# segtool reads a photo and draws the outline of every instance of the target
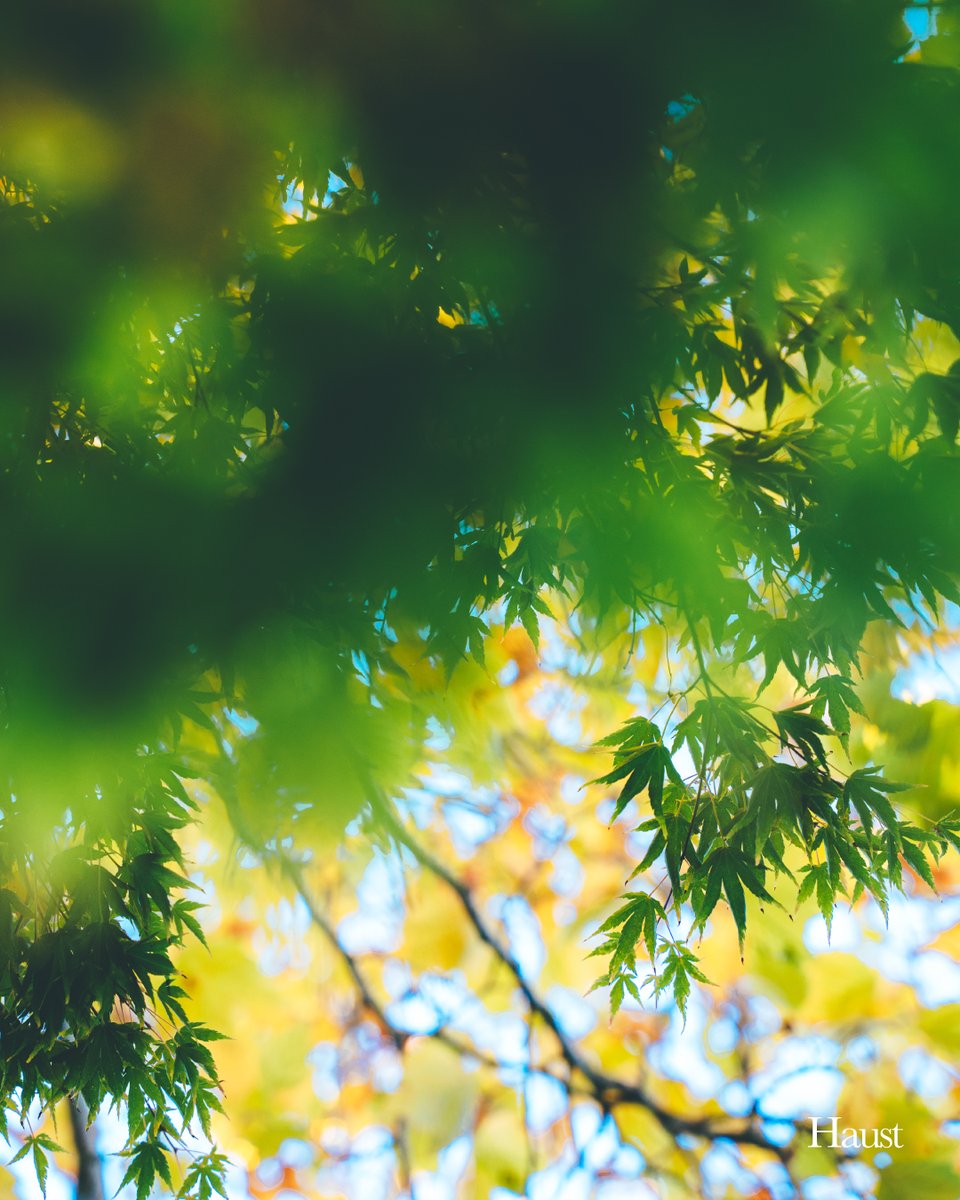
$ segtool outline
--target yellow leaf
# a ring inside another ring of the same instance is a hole
[[[438,307],[438,311],[437,322],[447,328],[453,328],[464,323],[464,319],[462,315],[455,310],[451,313],[446,311],[443,307]]]
[[[438,1041],[427,1038],[415,1038],[408,1043],[404,1054],[402,1082],[396,1092],[386,1098],[383,1108],[387,1121],[408,1123],[412,1157],[418,1165],[422,1165],[466,1129],[475,1103],[478,1087],[476,1075],[467,1072],[459,1055]]]
[[[418,888],[418,895],[412,900],[404,929],[404,956],[411,964],[418,968],[448,970],[460,964],[468,941],[464,915],[458,905],[452,904],[436,885]]]
[[[918,1025],[931,1043],[934,1051],[946,1056],[951,1062],[960,1059],[960,1004],[949,1004],[935,1009],[923,1010],[918,1017]]]
[[[488,1195],[493,1188],[500,1187],[519,1193],[523,1191],[529,1157],[528,1147],[521,1113],[500,1107],[485,1117],[475,1135],[476,1195]]]

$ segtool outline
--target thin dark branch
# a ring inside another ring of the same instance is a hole
[[[785,1164],[791,1156],[790,1148],[771,1142],[753,1123],[727,1125],[714,1119],[682,1117],[664,1108],[640,1085],[621,1080],[598,1070],[586,1060],[562,1029],[553,1012],[525,978],[517,961],[507,946],[497,937],[480,912],[468,887],[409,833],[386,802],[370,788],[368,793],[374,812],[394,839],[408,849],[420,864],[443,881],[456,895],[477,935],[509,969],[524,997],[530,1011],[550,1029],[569,1068],[587,1081],[591,1093],[603,1109],[610,1110],[619,1105],[636,1105],[650,1112],[664,1129],[674,1137],[685,1135],[713,1140],[728,1139],[740,1145],[750,1145],[768,1151]]]
[[[338,954],[348,971],[364,1006],[368,1009],[394,1043],[398,1050],[402,1050],[408,1035],[394,1026],[389,1019],[383,1007],[373,993],[353,957],[341,943],[334,928],[326,916],[319,908],[304,881],[301,867],[285,855],[277,854],[276,859],[283,873],[296,889],[306,907],[312,923],[318,927]]]
[[[726,1139],[740,1145],[750,1145],[771,1153],[786,1166],[792,1155],[791,1148],[779,1145],[766,1138],[754,1122],[730,1124],[707,1118],[686,1118],[664,1108],[640,1085],[609,1076],[588,1062],[562,1029],[554,1013],[524,977],[517,959],[486,922],[467,886],[409,833],[365,772],[359,770],[373,814],[396,843],[407,848],[420,865],[438,877],[453,891],[479,938],[509,970],[522,993],[532,1015],[540,1019],[552,1033],[572,1076],[578,1075],[587,1083],[587,1091],[607,1113],[619,1106],[631,1105],[645,1108],[672,1137],[689,1136],[712,1140]],[[370,988],[354,957],[341,943],[332,924],[319,907],[304,880],[302,866],[280,850],[269,850],[253,839],[241,820],[234,825],[239,835],[266,858],[273,859],[301,897],[311,919],[343,961],[363,1003],[400,1051],[411,1035],[396,1026]],[[484,1061],[484,1056],[438,1029],[428,1035],[449,1044],[452,1049]],[[229,760],[222,756],[225,773],[220,786],[233,818],[240,817],[232,800]],[[576,1089],[575,1079],[558,1080],[570,1091]],[[492,1059],[489,1065],[500,1066]]]
[[[328,917],[321,911],[304,880],[301,867],[281,853],[274,856],[282,872],[293,884],[304,903],[312,922],[324,935],[343,962],[355,985],[362,1004],[374,1017],[396,1046],[401,1050],[412,1035],[395,1024],[389,1016],[381,1002],[375,997],[355,958],[341,943]],[[441,1042],[460,1055],[468,1055],[483,1065],[497,1070],[502,1069],[502,1063],[478,1048],[455,1037],[439,1026],[423,1035]]]

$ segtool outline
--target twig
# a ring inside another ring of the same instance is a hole
[[[598,1070],[589,1063],[567,1037],[552,1011],[524,977],[521,968],[508,947],[501,942],[480,913],[467,886],[410,834],[382,798],[370,789],[368,793],[373,810],[394,838],[411,852],[420,864],[438,877],[454,892],[478,936],[509,969],[522,993],[531,1012],[550,1029],[569,1068],[587,1081],[591,1093],[603,1110],[608,1111],[619,1105],[634,1105],[644,1108],[652,1114],[664,1130],[673,1136],[686,1135],[712,1140],[727,1139],[741,1145],[749,1145],[766,1150],[785,1163],[791,1156],[790,1150],[771,1141],[751,1124],[726,1126],[713,1119],[682,1117],[664,1108],[641,1086],[621,1080]]]
[[[571,1075],[566,1079],[554,1076],[571,1095],[577,1088],[574,1076],[579,1075],[587,1083],[587,1092],[605,1113],[629,1105],[645,1108],[671,1137],[688,1136],[710,1140],[724,1139],[740,1145],[756,1147],[774,1155],[786,1168],[793,1151],[767,1139],[753,1123],[727,1125],[715,1119],[683,1117],[664,1108],[640,1085],[621,1080],[593,1067],[567,1037],[551,1009],[524,977],[519,964],[509,948],[495,934],[479,911],[468,887],[409,833],[363,769],[359,770],[371,810],[397,844],[407,847],[419,864],[439,878],[453,891],[479,938],[509,970],[524,997],[531,1014],[540,1019],[552,1033]],[[234,824],[239,836],[266,858],[273,859],[301,897],[311,919],[343,961],[361,999],[399,1051],[412,1035],[396,1026],[370,988],[355,959],[341,943],[331,922],[318,906],[304,880],[301,866],[280,849],[269,850],[251,838],[242,821]],[[425,1035],[442,1041],[458,1053],[467,1054],[499,1070],[502,1063],[466,1046],[439,1028]],[[221,779],[224,797],[232,799],[229,779]],[[240,817],[235,805],[227,803],[232,817]],[[225,757],[221,759],[229,776],[231,764]]]
[[[364,1006],[370,1011],[398,1049],[402,1051],[408,1035],[394,1026],[389,1019],[384,1009],[369,987],[354,958],[341,943],[335,930],[325,915],[319,908],[304,882],[300,866],[281,852],[274,856],[282,872],[294,886],[306,907],[312,923],[318,927],[338,954],[348,971]]]

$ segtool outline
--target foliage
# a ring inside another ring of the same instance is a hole
[[[0,231],[3,262],[0,481],[10,518],[1,532],[0,671],[6,780],[0,811],[2,1101],[20,1120],[69,1096],[124,1112],[128,1179],[142,1200],[156,1181],[202,1200],[221,1186],[225,1161],[211,1148],[175,1179],[167,1155],[221,1107],[210,1027],[191,1018],[176,964],[203,932],[182,847],[221,802],[241,850],[304,891],[302,868],[359,816],[366,841],[445,877],[479,937],[512,972],[524,1001],[602,1103],[609,1081],[575,1051],[463,885],[413,841],[399,795],[449,730],[495,780],[498,755],[473,688],[502,643],[524,631],[528,674],[551,629],[609,679],[585,696],[620,727],[577,755],[640,839],[631,888],[599,943],[613,1010],[649,989],[681,1009],[713,971],[695,943],[727,906],[744,956],[752,908],[816,904],[828,925],[842,895],[887,907],[896,889],[936,881],[960,828],[948,807],[907,813],[862,734],[897,724],[859,698],[865,646],[898,630],[909,649],[960,599],[957,229],[960,27],[951,6],[937,6],[935,32],[918,46],[893,0],[803,6],[652,4],[386,5],[120,3],[42,0],[4,19]],[[716,1129],[661,1110],[665,1132],[709,1136]],[[775,1153],[752,1125],[742,1136]],[[376,996],[353,971],[368,1010]]]

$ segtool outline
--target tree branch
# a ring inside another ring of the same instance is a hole
[[[325,915],[319,908],[303,879],[301,867],[284,854],[278,852],[276,859],[283,873],[293,884],[305,905],[311,920],[321,931],[338,954],[348,971],[364,1006],[371,1012],[398,1049],[402,1050],[408,1035],[394,1026],[380,1003],[370,989],[354,958],[341,944],[334,928]]]
[[[786,1167],[792,1156],[792,1148],[774,1143],[764,1136],[753,1121],[728,1126],[712,1118],[686,1118],[664,1108],[641,1086],[604,1073],[589,1063],[562,1029],[554,1013],[527,980],[509,948],[496,935],[479,910],[468,887],[411,835],[379,792],[366,772],[360,771],[371,810],[395,842],[406,847],[420,865],[438,877],[453,891],[478,937],[509,970],[524,997],[531,1014],[539,1018],[551,1032],[571,1073],[581,1076],[587,1084],[586,1092],[608,1113],[618,1106],[637,1106],[646,1109],[671,1137],[690,1136],[713,1141],[722,1139],[768,1151]],[[399,1051],[411,1035],[394,1024],[371,989],[353,956],[340,942],[333,925],[318,906],[303,877],[303,867],[280,849],[269,850],[251,839],[248,844],[266,857],[273,859],[301,897],[311,919],[343,961],[362,1001]],[[438,1029],[427,1034],[456,1050],[484,1061],[486,1056]],[[564,1079],[554,1076],[570,1092],[577,1090],[573,1078]],[[234,821],[238,834],[248,841],[250,832]],[[230,796],[229,779],[222,779],[223,795]],[[491,1058],[486,1063],[498,1069],[502,1064]]]
[[[738,1144],[749,1145],[768,1151],[785,1164],[790,1158],[792,1150],[771,1141],[752,1123],[727,1126],[714,1119],[683,1117],[664,1108],[640,1085],[621,1080],[598,1070],[588,1062],[562,1029],[554,1013],[525,978],[517,961],[507,946],[497,937],[480,912],[467,886],[413,837],[398,819],[385,800],[370,787],[368,794],[374,812],[397,842],[405,846],[422,866],[438,877],[454,892],[477,935],[506,966],[514,978],[532,1014],[539,1018],[551,1031],[570,1070],[579,1074],[587,1081],[591,1093],[602,1108],[608,1111],[619,1105],[633,1105],[645,1108],[671,1136],[687,1135],[711,1140],[728,1139]]]

